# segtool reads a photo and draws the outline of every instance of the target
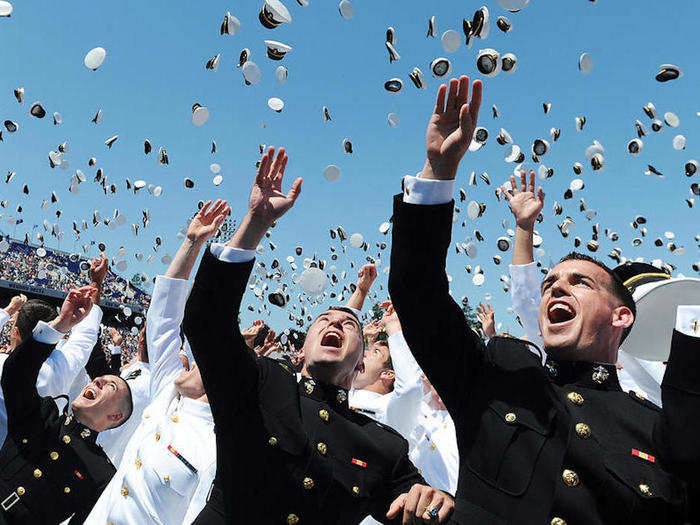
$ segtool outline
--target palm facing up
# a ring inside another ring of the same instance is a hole
[[[302,178],[295,180],[289,192],[285,195],[281,190],[281,186],[288,159],[284,148],[280,148],[273,164],[274,147],[270,147],[261,160],[261,164],[251,191],[249,202],[249,209],[252,216],[266,223],[270,224],[286,213],[294,204],[301,191]]]
[[[187,238],[195,242],[205,242],[214,235],[230,211],[230,209],[227,205],[227,201],[222,201],[221,199],[217,199],[212,206],[212,201],[208,201],[190,222],[187,232]]]
[[[459,80],[451,79],[449,85],[449,93],[447,86],[441,85],[438,91],[434,112],[430,119],[426,134],[427,162],[436,178],[445,180],[454,178],[459,162],[465,153],[471,141],[477,123],[482,91],[482,85],[480,81],[473,82],[472,97],[468,104],[469,86],[469,78],[463,75]]]
[[[511,210],[515,218],[517,225],[531,228],[542,210],[544,203],[544,192],[540,186],[535,194],[535,176],[534,171],[530,173],[530,181],[528,186],[526,175],[524,171],[521,171],[521,179],[520,190],[517,189],[515,177],[511,175],[510,180],[512,189],[507,189],[503,185],[501,189],[506,199],[510,204]]]

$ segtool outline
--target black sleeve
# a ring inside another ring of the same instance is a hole
[[[40,411],[41,399],[36,388],[36,383],[41,366],[54,349],[55,345],[38,342],[31,336],[13,350],[5,362],[0,381],[3,392],[7,414],[8,435],[29,430],[40,431],[44,422]]]
[[[398,459],[394,467],[391,478],[386,485],[383,498],[377,503],[372,510],[372,517],[376,520],[382,523],[401,523],[402,511],[396,519],[391,520],[387,519],[386,515],[392,502],[402,494],[409,492],[411,488],[414,484],[428,485],[428,484],[408,457],[408,445],[406,441],[402,439],[403,444],[402,449],[403,454]]]
[[[90,378],[91,379],[112,373],[106,357],[102,343],[98,337],[97,343],[95,344],[86,364],[85,369]]]
[[[236,413],[243,407],[249,407],[251,402],[257,402],[259,370],[257,360],[245,343],[237,323],[237,319],[243,294],[254,262],[231,263],[218,260],[207,248],[198,269],[185,309],[183,321],[184,332],[189,342],[196,362],[199,368],[217,429],[223,428],[236,420]]]
[[[655,445],[666,469],[687,482],[697,491],[700,487],[697,474],[700,469],[700,450],[697,439],[700,429],[700,337],[693,337],[674,330],[672,339],[670,356],[661,387],[663,407],[655,426],[653,436]]]
[[[468,399],[474,376],[482,369],[485,357],[483,340],[469,327],[461,307],[451,298],[445,269],[447,253],[450,244],[454,202],[437,205],[418,205],[403,203],[403,194],[398,194],[394,199],[392,245],[389,284],[390,296],[402,326],[404,336],[417,361],[437,390],[453,417],[460,412],[461,400]]]

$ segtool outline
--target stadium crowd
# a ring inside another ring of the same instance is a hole
[[[42,257],[14,242],[1,259],[2,278],[68,292],[61,309],[18,295],[0,313],[6,332],[1,363],[3,447],[0,451],[0,524],[35,523],[141,524],[296,523],[341,524],[368,522],[493,524],[700,523],[697,472],[700,460],[695,430],[700,412],[698,305],[679,305],[667,362],[645,362],[617,350],[633,328],[636,311],[632,284],[671,279],[658,269],[634,262],[613,270],[585,254],[569,253],[543,276],[533,257],[533,230],[544,203],[544,193],[526,173],[502,189],[517,225],[510,268],[512,305],[524,328],[520,337],[496,333],[493,307],[482,303],[477,310],[481,327],[469,327],[462,309],[450,296],[445,268],[453,215],[454,177],[477,124],[483,86],[462,76],[440,87],[427,132],[427,160],[418,177],[405,177],[402,192],[394,197],[389,293],[380,318],[363,325],[362,312],[377,272],[373,265],[362,266],[348,302],[319,311],[305,333],[257,322],[245,329],[236,324],[257,249],[269,227],[294,207],[303,186],[300,178],[282,192],[287,152],[270,147],[263,155],[250,195],[248,210],[228,243],[209,242],[231,211],[224,200],[208,201],[191,220],[185,238],[164,275],[157,276],[144,324],[138,334],[102,328],[100,299],[125,297],[104,256],[93,259],[87,272],[80,272],[69,258],[49,251]]]

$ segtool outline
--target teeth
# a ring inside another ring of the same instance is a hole
[[[550,312],[554,311],[556,309],[561,309],[569,313],[573,314],[573,311],[568,306],[568,305],[561,303],[557,303],[550,307]]]

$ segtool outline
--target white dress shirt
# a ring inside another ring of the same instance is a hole
[[[409,456],[429,484],[434,487],[454,495],[456,491],[459,469],[459,456],[454,423],[447,410],[436,410],[429,405],[428,400],[424,398],[421,405],[421,413],[417,424],[412,433],[412,437],[410,441],[413,445],[410,451]]]
[[[53,397],[68,393],[72,383],[84,367],[97,340],[103,312],[99,306],[93,305],[88,315],[72,329],[69,338],[61,346],[54,349],[40,369],[36,385],[39,395],[43,397],[49,396]],[[65,335],[55,330],[43,321],[39,321],[34,331],[34,340],[41,341],[36,337],[45,338],[49,344],[57,344]],[[7,414],[4,399],[4,395],[0,388],[0,443],[4,442],[7,434]],[[4,318],[7,314],[4,310],[0,310],[5,316],[0,315],[0,330],[9,319]],[[0,373],[9,354],[0,354]],[[59,409],[63,408],[62,404]]]
[[[353,389],[349,393],[349,407],[397,430],[405,439],[409,440],[413,429],[418,421],[423,393],[422,372],[411,352],[401,332],[397,332],[388,338],[389,349],[395,374],[394,388],[391,392],[384,394],[361,389],[357,390]]]
[[[113,465],[118,466],[121,462],[126,446],[139,425],[145,408],[150,404],[150,364],[134,360],[120,372],[120,377],[127,381],[132,395],[133,410],[129,419],[122,425],[116,428],[100,432],[97,438],[97,442],[105,451]]]
[[[180,328],[189,287],[188,281],[157,276],[148,313],[146,333],[150,359],[150,405],[144,410],[141,421],[127,445],[117,471],[86,520],[86,524],[103,525],[112,521],[115,525],[168,524],[178,525],[191,523],[203,508],[215,474],[216,460],[214,425],[209,404],[180,396],[173,382],[184,370],[178,354],[181,347]]]

